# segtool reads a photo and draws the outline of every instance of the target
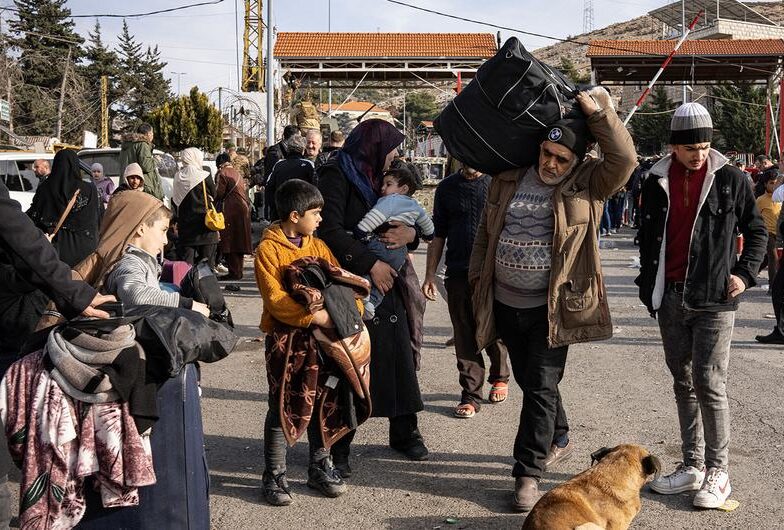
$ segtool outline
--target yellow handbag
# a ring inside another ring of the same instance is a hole
[[[203,179],[202,184],[204,195],[204,199],[206,211],[205,218],[205,224],[207,228],[213,231],[220,231],[225,229],[225,221],[223,213],[216,210],[212,201],[208,201],[208,197],[206,187],[206,181]]]

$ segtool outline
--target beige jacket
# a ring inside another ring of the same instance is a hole
[[[631,137],[612,108],[605,108],[594,113],[588,120],[588,125],[604,155],[604,159],[586,161],[578,165],[570,176],[551,195],[555,219],[548,300],[549,322],[549,346],[554,347],[612,337],[612,326],[602,274],[598,245],[598,234],[603,208],[603,202],[625,184],[636,165],[636,152]],[[476,342],[482,349],[497,338],[493,311],[495,258],[498,241],[503,228],[507,208],[528,168],[521,168],[502,172],[493,178],[475,239],[469,267],[469,280],[473,288],[473,305],[477,322]]]

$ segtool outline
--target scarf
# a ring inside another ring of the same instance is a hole
[[[383,120],[377,119],[371,119],[362,122],[354,128],[346,140],[343,148],[338,155],[338,161],[347,178],[358,188],[370,208],[374,205],[380,192],[387,155],[394,149],[401,144],[405,136],[391,124]]]
[[[133,355],[137,358],[144,358],[144,353],[135,341],[135,332],[133,326],[126,324],[98,337],[67,327],[58,327],[50,333],[44,350],[54,366],[50,374],[66,394],[79,401],[90,403],[104,403],[118,400],[120,396],[114,388],[106,367],[115,363],[124,351],[128,355]]]
[[[176,174],[174,178],[172,197],[172,203],[179,207],[188,193],[208,177],[210,173],[202,169],[204,155],[198,148],[188,148],[182,151],[181,156],[182,167]]]

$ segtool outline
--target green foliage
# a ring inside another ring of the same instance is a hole
[[[218,109],[209,102],[206,94],[199,91],[197,87],[193,87],[189,95],[166,102],[150,114],[150,122],[154,129],[156,141],[162,148],[167,150],[178,151],[188,147],[196,147],[209,152],[215,152],[220,148],[222,136],[223,122]]]
[[[19,68],[22,74],[22,82],[14,92],[13,116],[15,128],[18,133],[31,135],[54,134],[57,120],[57,108],[63,76],[67,62],[69,46],[72,51],[71,59],[68,65],[70,77],[74,72],[74,66],[81,53],[79,46],[84,40],[74,31],[74,24],[70,17],[71,12],[65,5],[67,0],[15,0],[17,18],[11,21],[12,44],[19,54],[18,59]],[[63,114],[67,116],[78,113],[79,102],[73,98],[68,84]]]
[[[167,63],[161,61],[160,54],[158,47],[148,47],[146,51],[142,53],[142,46],[130,32],[128,25],[124,20],[117,51],[120,59],[120,73],[118,83],[118,87],[121,97],[118,103],[117,110],[123,128],[132,128],[146,120],[152,111],[171,99],[171,91],[169,82],[163,75],[163,70]]]
[[[717,86],[712,89],[712,95],[716,96],[713,115],[715,134],[714,143],[715,147],[723,151],[731,150],[749,153],[761,153],[764,149],[765,117],[766,107],[766,96],[765,90],[746,83],[731,83]]]
[[[423,91],[408,92],[405,97],[407,127],[411,128],[415,128],[424,120],[432,120],[439,114],[440,109],[432,92]]]
[[[100,108],[101,98],[101,77],[105,75],[108,79],[107,101],[109,108],[109,119],[110,129],[117,112],[112,105],[120,99],[121,93],[119,87],[119,70],[117,66],[119,59],[117,53],[106,47],[102,39],[100,22],[96,20],[94,28],[89,34],[84,56],[84,63],[79,69],[82,76],[85,80],[88,89],[87,100],[95,107]],[[100,131],[101,117],[98,113],[84,126],[98,133]]]
[[[653,155],[662,153],[669,140],[670,126],[672,115],[670,111],[674,109],[674,104],[667,95],[666,90],[660,86],[651,93],[649,102],[644,103],[640,110],[632,118],[630,122],[638,153],[642,155]]]
[[[568,56],[560,56],[560,65],[559,69],[575,84],[586,84],[590,82],[591,78],[590,71],[580,73],[573,61]]]

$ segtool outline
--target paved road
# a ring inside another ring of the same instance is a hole
[[[296,502],[287,508],[272,508],[261,499],[262,424],[267,402],[262,343],[256,342],[261,304],[251,273],[238,294],[229,299],[243,342],[228,359],[203,368],[203,409],[211,481],[213,529],[306,528],[520,528],[524,516],[509,512],[509,503],[513,485],[511,449],[523,396],[513,383],[507,403],[485,406],[474,419],[462,420],[451,417],[459,395],[453,350],[443,343],[452,333],[445,302],[430,303],[426,316],[426,340],[420,382],[426,406],[419,421],[432,455],[428,462],[409,462],[387,447],[387,421],[374,418],[361,427],[355,442],[349,491],[339,499],[325,499],[306,488],[307,443],[301,441],[289,453],[289,474]],[[586,468],[595,449],[626,442],[644,444],[671,469],[680,456],[677,421],[670,378],[664,364],[657,326],[640,305],[633,282],[637,269],[628,268],[636,252],[628,232],[608,240],[602,254],[615,329],[613,340],[571,347],[561,391],[577,447],[576,456],[547,475],[541,486],[546,490]],[[755,344],[753,336],[773,325],[762,316],[772,310],[764,290],[756,288],[747,293],[736,318],[729,381],[732,415],[731,472],[733,496],[741,506],[733,513],[694,511],[689,494],[664,497],[644,490],[641,514],[633,522],[633,528],[784,528],[784,485],[781,452],[784,441],[784,386],[780,383],[784,359],[781,348]],[[415,253],[417,269],[424,272],[424,250]]]

